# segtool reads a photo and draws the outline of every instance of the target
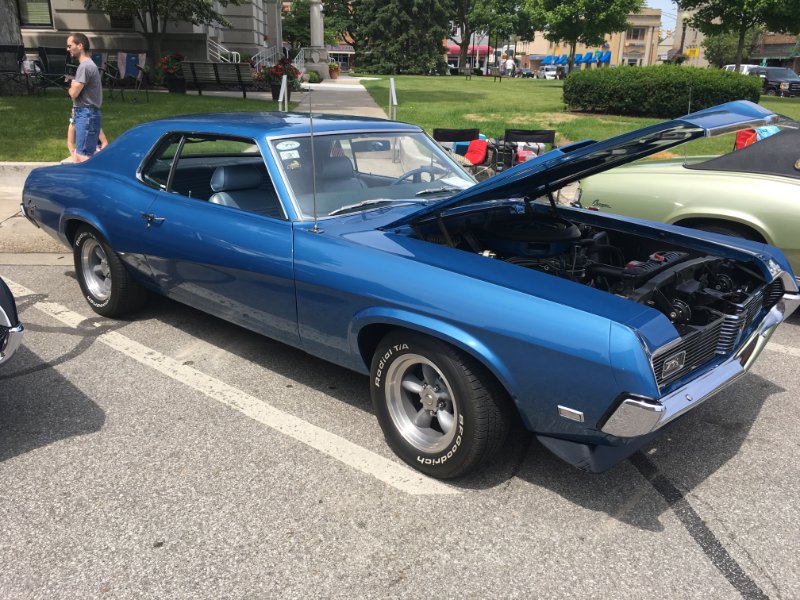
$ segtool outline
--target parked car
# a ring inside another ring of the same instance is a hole
[[[554,65],[548,65],[544,66],[540,66],[535,73],[535,78],[540,79],[556,79],[558,75],[558,68]]]
[[[521,78],[532,78],[534,75],[530,68],[517,68],[515,72],[514,76]]]
[[[792,69],[784,67],[759,67],[750,71],[750,75],[755,75],[761,77],[763,84],[764,93],[769,96],[778,96],[789,97],[800,96],[800,78]]]
[[[15,300],[13,295],[7,284],[0,277],[0,365],[6,363],[14,354],[21,342],[24,328],[19,320]]]
[[[559,188],[595,173],[733,126],[771,122],[776,116],[757,104],[734,102],[607,140],[566,145],[477,184],[417,126],[376,119],[314,116],[289,113],[240,113],[175,117],[134,127],[85,163],[32,170],[23,190],[23,211],[33,222],[72,249],[80,291],[94,311],[108,318],[132,312],[152,293],[165,295],[368,376],[374,408],[388,444],[403,460],[426,474],[445,479],[469,473],[499,450],[516,419],[566,462],[591,471],[606,470],[660,434],[663,428],[745,373],[779,323],[796,309],[800,296],[785,255],[767,245],[556,204],[554,194]]]
[[[581,181],[580,203],[601,211],[643,218],[771,244],[783,249],[795,273],[800,273],[800,151],[800,129],[786,128],[780,132],[746,147],[718,157],[695,157],[645,161],[611,170]]]
[[[753,70],[759,68],[759,65],[751,64],[740,64],[739,67],[738,72],[742,74],[747,75],[751,74]],[[730,71],[737,71],[735,64],[724,65],[723,70]]]

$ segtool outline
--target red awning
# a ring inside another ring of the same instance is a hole
[[[474,55],[477,53],[484,56],[494,51],[493,47],[486,45],[470,45],[468,49],[468,55]],[[449,55],[456,55],[456,56],[460,54],[460,47],[455,44],[447,44],[447,51]]]

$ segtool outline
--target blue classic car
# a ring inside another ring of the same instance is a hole
[[[368,376],[374,408],[388,444],[406,462],[434,477],[453,478],[473,470],[501,449],[514,421],[519,421],[561,458],[583,469],[600,472],[630,455],[678,418],[746,372],[778,324],[796,308],[800,295],[789,265],[780,250],[759,243],[561,205],[553,197],[563,185],[710,133],[770,122],[776,116],[757,105],[738,101],[601,142],[586,141],[563,147],[477,184],[416,126],[379,120],[298,114],[248,113],[183,116],[136,126],[86,163],[34,169],[25,184],[22,211],[36,224],[73,249],[76,274],[84,297],[95,312],[111,318],[137,309],[150,293],[162,294]]]
[[[8,361],[20,345],[24,328],[19,320],[15,300],[11,291],[5,282],[0,277],[0,365]]]

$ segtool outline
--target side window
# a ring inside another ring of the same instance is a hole
[[[194,199],[276,218],[284,218],[284,213],[260,152],[254,140],[199,134],[177,133],[166,138],[156,150],[142,174],[145,182],[159,187],[171,193]]]
[[[181,135],[171,135],[164,139],[159,147],[149,161],[142,173],[142,177],[144,182],[161,189],[166,189],[172,162],[177,151],[182,137]]]

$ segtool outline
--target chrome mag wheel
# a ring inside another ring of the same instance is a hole
[[[391,364],[386,375],[385,399],[388,410],[396,429],[405,441],[422,452],[435,453],[443,451],[452,445],[457,433],[458,408],[451,386],[439,368],[431,361],[425,357],[417,354],[407,354]]]

